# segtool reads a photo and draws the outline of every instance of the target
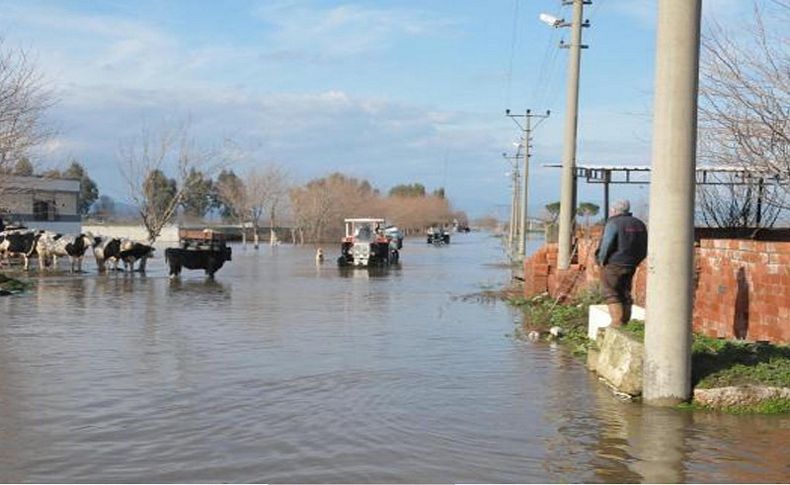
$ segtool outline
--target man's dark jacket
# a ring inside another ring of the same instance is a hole
[[[601,265],[613,264],[630,267],[636,267],[647,255],[647,228],[643,222],[629,213],[624,213],[610,218],[606,224],[600,246],[596,253],[598,261]]]

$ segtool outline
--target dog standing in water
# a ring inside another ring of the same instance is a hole
[[[322,248],[318,248],[316,252],[315,258],[316,264],[320,264],[324,262],[324,254]]]

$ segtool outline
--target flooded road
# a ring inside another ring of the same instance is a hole
[[[434,247],[409,239],[402,253],[402,267],[383,272],[341,271],[332,264],[338,248],[325,248],[329,261],[318,268],[313,261],[314,248],[234,249],[233,259],[208,283],[200,272],[186,272],[179,283],[167,280],[162,257],[150,261],[148,275],[88,275],[40,278],[38,290],[20,297],[0,298],[0,482],[197,482],[609,482],[777,482],[790,477],[790,418],[742,417],[653,409],[618,401],[565,350],[545,344],[518,341],[510,337],[518,316],[504,305],[467,302],[454,297],[502,285],[509,278],[498,241],[485,233],[457,235],[448,247]]]

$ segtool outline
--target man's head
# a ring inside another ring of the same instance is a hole
[[[630,212],[630,202],[624,198],[623,200],[619,200],[613,203],[610,210],[610,216],[615,216],[623,214],[626,214]]]

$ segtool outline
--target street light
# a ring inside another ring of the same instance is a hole
[[[546,13],[541,13],[539,16],[540,21],[541,21],[552,27],[557,28],[565,26],[565,20]]]

